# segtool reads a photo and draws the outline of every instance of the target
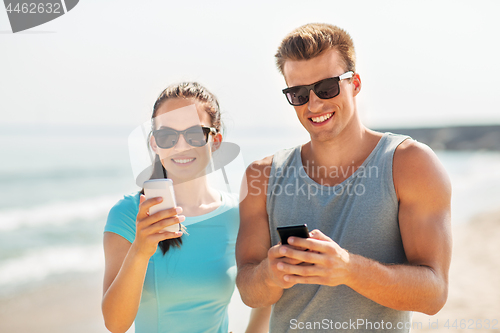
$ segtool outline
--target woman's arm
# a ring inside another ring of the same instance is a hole
[[[251,312],[250,317],[249,323],[245,332],[246,333],[268,333],[269,329],[269,322],[272,306],[266,306],[268,307],[257,308],[253,308]]]
[[[143,285],[149,258],[138,256],[136,251],[132,249],[131,243],[115,233],[105,232],[104,237],[105,267],[102,310],[106,327],[113,333],[126,332],[130,327],[135,319],[138,309],[142,292]]]
[[[130,327],[135,319],[139,306],[149,258],[155,253],[159,242],[166,239],[179,237],[183,234],[179,232],[169,232],[159,233],[164,227],[184,221],[183,216],[175,216],[180,212],[174,208],[162,211],[149,216],[147,212],[151,206],[160,202],[155,198],[147,200],[141,196],[137,221],[136,237],[132,244],[119,235],[107,231],[104,235],[105,267],[103,290],[102,311],[106,327],[113,333],[126,332]]]

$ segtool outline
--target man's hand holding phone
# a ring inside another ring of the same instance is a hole
[[[283,279],[283,284],[292,286],[296,284],[318,284],[332,286],[336,286],[342,284],[348,284],[349,280],[352,276],[351,271],[353,266],[351,262],[355,256],[351,256],[348,251],[342,248],[334,241],[319,230],[315,229],[310,234],[309,238],[294,237],[287,241],[293,245],[308,249],[303,251],[286,246],[281,246],[278,250],[278,254],[289,260],[303,261],[303,264],[292,264],[282,261],[276,265],[277,274]]]
[[[309,237],[309,232],[305,223],[301,225],[293,225],[276,228],[280,236],[281,243],[270,248],[268,254],[269,278],[274,284],[284,289],[292,287],[295,283],[291,283],[284,280],[285,273],[281,270],[285,264],[292,265],[304,265],[303,261],[287,257],[283,254],[285,250],[290,249],[302,251],[306,250],[305,248],[293,246],[288,241],[289,237],[294,237],[305,238]]]

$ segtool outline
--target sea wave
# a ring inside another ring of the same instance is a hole
[[[121,168],[101,168],[87,169],[83,168],[79,169],[75,168],[68,168],[41,170],[37,170],[37,172],[29,172],[13,170],[0,172],[0,185],[9,185],[14,184],[18,185],[27,183],[29,184],[33,184],[33,182],[51,182],[65,180],[82,180],[90,178],[128,177],[129,173],[128,169]]]
[[[39,251],[34,252],[30,252],[20,257],[7,260],[0,263],[0,288],[9,285],[14,285],[29,283],[43,280],[52,275],[75,272],[90,272],[97,271],[104,266],[104,258],[102,245],[73,246],[67,246],[49,247]]]
[[[24,227],[36,227],[48,225],[59,225],[66,224],[78,219],[86,220],[105,217],[111,208],[123,195],[108,195],[74,201],[64,202],[56,202],[34,207],[28,209],[24,208],[12,209],[4,210],[0,211],[0,231],[9,231]]]
[[[498,205],[500,198],[500,154],[497,152],[486,152],[482,151],[468,152],[458,152],[442,151],[437,153],[449,176],[452,184],[452,221],[455,223],[465,223],[473,219],[476,215],[484,212],[498,209]]]

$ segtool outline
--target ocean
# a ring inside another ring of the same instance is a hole
[[[124,194],[137,191],[129,158],[127,140],[127,130],[109,132],[104,130],[48,131],[37,132],[33,131],[24,132],[4,129],[0,135],[0,296],[8,296],[28,287],[35,287],[48,281],[77,274],[103,271],[104,263],[102,244],[102,234],[108,211]],[[452,213],[454,224],[467,222],[476,214],[498,208],[500,201],[500,153],[480,151],[460,152],[438,151],[437,155],[449,173],[453,186]],[[241,152],[246,166],[251,161],[265,156],[280,148],[294,145],[298,137],[283,132],[275,135],[280,140],[242,140]]]

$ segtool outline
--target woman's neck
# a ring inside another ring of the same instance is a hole
[[[192,180],[181,182],[183,181],[177,181],[173,178],[174,189],[177,205],[182,207],[183,211],[182,215],[189,216],[196,216],[208,213],[220,206],[221,202],[220,194],[208,185],[208,181],[206,175]]]

